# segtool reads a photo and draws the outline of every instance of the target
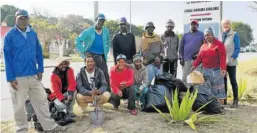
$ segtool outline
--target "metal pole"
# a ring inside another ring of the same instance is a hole
[[[130,3],[130,33],[131,31],[131,26],[132,28],[131,24],[132,26],[131,21],[131,0]]]
[[[220,25],[219,29],[220,27],[219,32],[221,33],[222,32],[222,28],[221,23],[223,19],[223,3],[224,2],[220,1]]]
[[[94,1],[94,19],[97,17],[98,13],[98,1]]]

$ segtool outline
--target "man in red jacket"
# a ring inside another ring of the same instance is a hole
[[[59,57],[56,59],[57,63],[56,66],[53,71],[51,77],[51,89],[53,93],[51,94],[50,99],[53,100],[57,108],[63,109],[67,109],[67,114],[68,112],[71,117],[75,117],[75,115],[73,113],[73,106],[75,101],[74,94],[74,93],[76,89],[76,82],[73,69],[70,66],[69,68],[70,62],[69,63],[68,59],[64,59],[63,57]]]
[[[128,108],[132,116],[137,114],[135,103],[135,99],[134,90],[132,87],[132,86],[134,83],[134,73],[132,69],[127,67],[126,64],[126,56],[121,54],[119,56],[118,54],[116,61],[117,61],[117,65],[116,65],[111,68],[110,77],[111,90],[112,90],[111,102],[112,102],[115,109],[117,110],[120,104],[120,99],[128,99]]]

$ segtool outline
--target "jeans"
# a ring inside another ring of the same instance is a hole
[[[178,60],[177,59],[173,60],[172,61],[170,60],[165,60],[165,62],[163,64],[163,71],[171,74],[175,77],[177,76],[177,74]]]
[[[227,70],[230,81],[232,87],[234,100],[238,100],[238,86],[236,78],[236,66],[227,66]],[[227,95],[227,76],[226,75],[224,79],[225,85],[225,89]]]
[[[159,68],[152,64],[150,64],[146,66],[148,73],[148,80],[149,82],[147,83],[151,84],[151,82],[155,76],[156,75],[163,74],[162,65],[161,66],[160,68]]]
[[[128,99],[128,107],[126,107],[130,110],[132,110],[136,108],[135,104],[135,100],[134,89],[133,87],[127,87],[129,88],[124,88],[122,91],[123,96],[121,97],[120,97],[117,95],[113,93],[111,95],[111,103],[115,106],[113,107],[118,107],[120,104],[120,99]]]
[[[139,85],[135,85],[133,86],[135,93],[135,100],[138,101],[139,100],[142,105],[145,105],[146,97],[146,95],[149,89],[147,87],[142,90],[139,97],[138,95],[137,97],[136,93],[139,89],[140,86]]]

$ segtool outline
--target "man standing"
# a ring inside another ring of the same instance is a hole
[[[192,20],[190,24],[191,31],[187,33],[184,34],[182,38],[180,43],[179,54],[180,63],[183,68],[183,72],[182,81],[185,83],[187,83],[186,79],[188,75],[189,75],[191,71],[192,65],[193,60],[195,60],[202,44],[203,44],[204,39],[204,35],[203,32],[199,31],[198,28],[199,24],[197,20]]]
[[[100,68],[104,73],[104,74],[109,87],[109,78],[107,62],[109,49],[110,45],[110,37],[109,31],[107,28],[103,27],[105,21],[105,17],[104,14],[99,13],[95,20],[96,22],[96,24],[95,25],[90,27],[82,32],[79,37],[76,38],[76,42],[75,42],[77,50],[84,56],[92,55],[94,58],[94,62],[95,60],[96,67]]]
[[[230,81],[232,87],[233,93],[233,105],[230,107],[234,108],[237,108],[238,106],[238,86],[236,78],[236,73],[237,59],[240,52],[240,40],[238,35],[237,32],[233,31],[231,28],[231,22],[228,20],[223,20],[222,23],[222,29],[223,31],[219,37],[219,40],[223,42],[225,46],[227,55],[227,70]],[[225,90],[227,93],[227,76],[225,76]],[[226,105],[226,101],[225,99],[225,103]]]
[[[179,39],[177,35],[175,34],[173,30],[175,25],[173,21],[170,18],[166,24],[166,27],[167,29],[161,37],[163,44],[164,42],[165,50],[165,57],[163,65],[163,70],[164,72],[168,72],[176,77],[177,73],[177,68],[178,64],[177,63],[178,59],[178,55]]]
[[[133,57],[136,53],[136,49],[135,36],[127,31],[127,21],[125,17],[121,17],[119,21],[119,23],[120,31],[116,34],[115,34],[112,42],[113,48],[113,55],[114,59],[116,59],[118,55],[121,54],[125,55],[127,58],[127,63],[131,64],[132,62]],[[115,65],[117,64],[116,60],[115,61]]]
[[[16,25],[9,31],[5,37],[4,42],[4,47],[3,49],[4,53],[6,76],[7,80],[10,84],[11,88],[10,89],[13,105],[15,122],[16,122],[16,133],[23,133],[28,131],[28,123],[26,117],[25,110],[24,106],[28,96],[35,110],[37,116],[44,130],[48,132],[57,132],[66,131],[67,128],[61,127],[56,124],[52,118],[51,120],[49,109],[47,97],[41,81],[44,70],[43,60],[42,49],[37,36],[36,32],[28,25],[29,17],[27,10],[18,10],[15,15],[16,19]]]
[[[82,108],[83,112],[84,112],[89,103],[92,103],[94,100],[94,95],[97,95],[98,99],[97,97],[98,102],[97,103],[101,106],[106,103],[107,103],[110,97],[110,93],[106,91],[108,86],[103,72],[100,68],[96,67],[95,66],[95,62],[92,56],[87,56],[84,61],[86,66],[82,67],[80,71],[77,75],[76,79],[77,83],[77,89],[78,93],[76,94],[76,98],[78,105]],[[94,87],[96,88],[91,88]]]
[[[159,36],[153,32],[155,28],[153,22],[148,22],[145,27],[146,32],[144,33],[143,34],[141,41],[141,50],[143,57],[143,62],[146,67],[148,71],[148,77],[149,83],[151,82],[155,75],[164,73],[163,72],[162,69],[162,61],[164,57],[164,46],[161,40],[160,36]]]
[[[132,87],[134,83],[134,77],[133,70],[126,66],[126,56],[124,55],[118,55],[116,61],[117,61],[117,65],[113,66],[111,69],[110,76],[111,86],[112,92],[111,101],[113,104],[115,110],[117,110],[120,104],[120,99],[128,99],[128,108],[132,116],[137,114],[136,106],[135,105],[135,101],[134,88]]]
[[[50,100],[54,100],[54,103],[58,109],[58,107],[63,108],[67,108],[67,115],[72,116],[70,117],[75,117],[75,115],[73,113],[73,107],[75,102],[74,93],[76,89],[76,83],[74,74],[74,70],[69,66],[70,64],[70,62],[66,59],[62,57],[58,57],[56,60],[56,66],[53,71],[51,77],[51,89],[53,93],[49,96],[50,98]]]

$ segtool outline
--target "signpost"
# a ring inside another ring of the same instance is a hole
[[[214,35],[217,38],[221,30],[220,28],[220,24],[222,17],[222,2],[218,1],[187,1],[186,4],[184,12],[184,33],[189,32],[190,30],[190,21],[193,20],[198,20],[199,24],[199,29],[200,31],[204,31],[204,29],[209,27],[213,29]]]

